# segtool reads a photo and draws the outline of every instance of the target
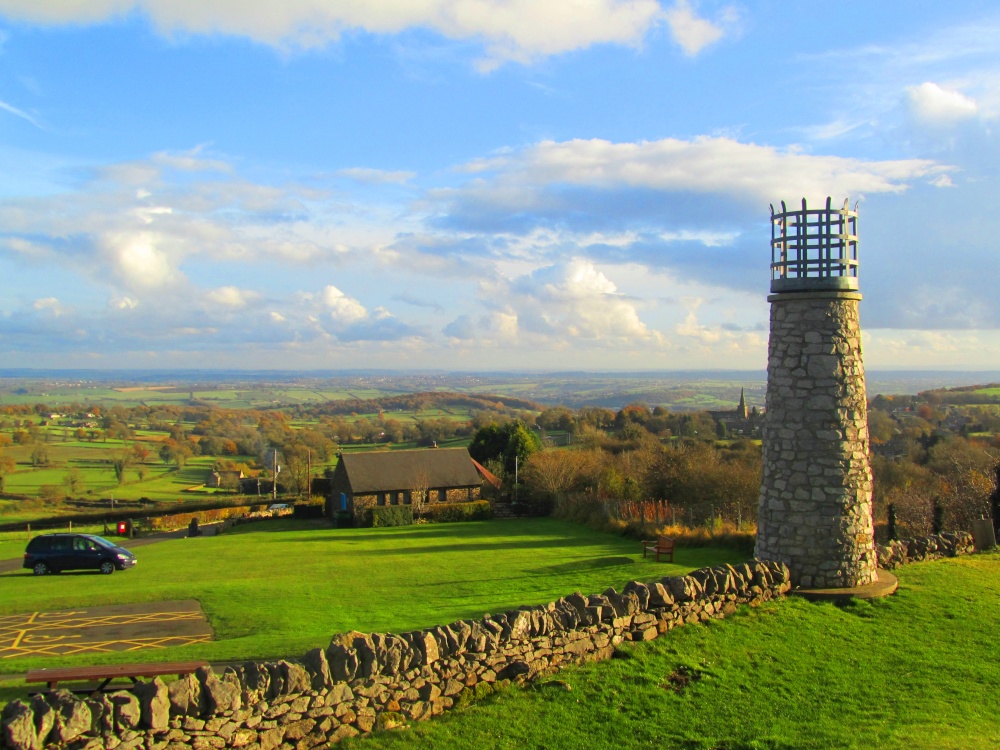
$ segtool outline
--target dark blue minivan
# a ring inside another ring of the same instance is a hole
[[[69,570],[97,570],[104,574],[111,574],[116,570],[123,570],[136,565],[136,559],[132,552],[96,535],[68,533],[42,534],[30,540],[25,551],[23,567],[32,570],[35,575],[41,575]]]

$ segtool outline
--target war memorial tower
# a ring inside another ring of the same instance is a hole
[[[766,408],[763,430],[763,470],[755,554],[758,559],[784,562],[791,569],[793,585],[809,589],[863,587],[878,581],[873,529],[865,381],[859,320],[857,209],[832,207],[829,197],[824,208],[808,208],[804,198],[800,208],[772,211],[770,322]]]

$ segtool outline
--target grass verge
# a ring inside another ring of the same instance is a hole
[[[174,599],[199,599],[217,635],[214,643],[139,652],[0,659],[0,673],[13,673],[40,666],[206,658],[215,661],[297,656],[314,647],[327,645],[332,634],[349,630],[400,632],[548,601],[577,590],[590,594],[635,579],[644,580],[683,573],[706,565],[739,561],[740,554],[719,548],[690,549],[677,554],[675,565],[643,559],[638,543],[551,518],[499,522],[477,522],[369,529],[333,529],[292,520],[277,520],[239,527],[221,536],[168,540],[136,549],[138,567],[106,577],[88,572],[36,577],[23,570],[0,574],[0,615]]]

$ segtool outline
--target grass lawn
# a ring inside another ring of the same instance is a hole
[[[809,603],[797,598],[743,611],[727,621],[684,627],[647,644],[627,644],[620,659],[567,669],[544,685],[508,690],[480,704],[410,728],[340,745],[346,748],[433,748],[444,747],[633,749],[652,748],[776,750],[846,748],[968,749],[1000,746],[1000,643],[995,630],[1000,611],[1000,553],[912,565],[899,570],[900,592],[887,599],[842,606]],[[678,674],[692,677],[686,687],[675,689]]]
[[[142,652],[139,661],[203,658],[220,661],[302,655],[309,648],[328,645],[331,635],[350,630],[399,632],[512,609],[520,605],[544,603],[577,590],[591,594],[633,579],[646,580],[741,558],[739,553],[718,549],[686,549],[677,553],[675,565],[643,559],[636,542],[551,518],[513,521],[428,525],[379,529],[335,529],[288,520],[241,526],[221,536],[170,540],[137,548],[138,567],[106,577],[90,572],[34,577],[27,570],[0,574],[0,615],[77,607],[198,598],[218,636],[214,643]],[[13,673],[40,666],[137,661],[137,653],[0,659],[0,673]]]

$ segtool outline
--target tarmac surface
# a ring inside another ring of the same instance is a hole
[[[210,641],[214,634],[197,600],[181,600],[44,612],[37,612],[0,616],[0,660],[25,656],[62,656],[89,653],[129,651],[150,648],[162,648]]]

